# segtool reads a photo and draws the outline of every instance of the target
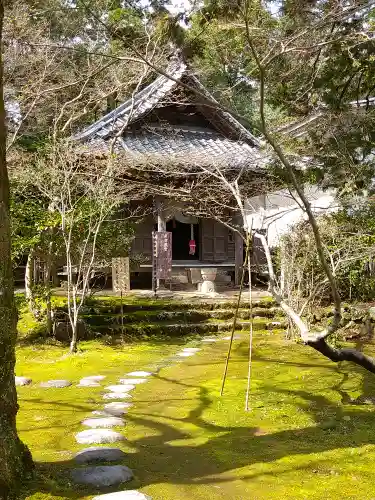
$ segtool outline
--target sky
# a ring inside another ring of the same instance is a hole
[[[189,0],[171,0],[171,2],[167,7],[169,11],[173,14],[176,14],[182,12],[189,12],[193,3]],[[279,10],[280,6],[280,2],[266,2],[269,9],[272,14],[277,14]],[[143,1],[147,3],[147,0]],[[197,5],[196,1],[194,5]]]

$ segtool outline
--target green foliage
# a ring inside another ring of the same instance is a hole
[[[125,257],[129,255],[131,243],[134,237],[134,232],[135,232],[133,224],[129,220],[121,219],[116,219],[112,220],[107,220],[103,222],[98,235],[97,246],[97,256],[96,260],[99,265],[100,261],[104,267],[110,264],[112,257]]]
[[[219,100],[234,109],[252,129],[255,134],[259,134],[261,130],[259,112],[259,74],[248,46],[244,17],[245,2],[236,2],[214,1],[205,3],[204,7],[191,16],[191,27],[185,34],[184,47],[187,54],[199,72],[201,79]],[[247,14],[251,26],[256,25],[257,41],[261,47],[268,45],[267,34],[276,29],[277,23],[266,8],[262,7],[259,2],[248,2]],[[266,103],[266,111],[267,119],[273,124],[280,124],[285,118],[281,105],[276,106]]]
[[[375,113],[372,108],[365,112],[346,111],[339,117],[328,116],[323,120],[320,128],[311,133],[311,150],[314,154],[317,162],[324,165],[322,172],[325,184],[339,189],[342,196],[364,195],[373,194],[374,190],[373,175],[375,163],[373,152],[373,145],[375,141]]]
[[[109,26],[114,29],[116,35],[127,41],[133,41],[134,39],[144,35],[144,31],[142,17],[142,13],[130,8],[123,8],[119,7],[110,11],[108,18]]]
[[[43,196],[30,186],[26,185],[23,182],[15,181],[11,183],[11,196],[10,203],[11,225],[12,247],[12,258],[16,265],[22,257],[29,253],[31,249],[37,248],[42,249],[50,242],[51,236],[49,229],[58,227],[61,219],[57,213],[48,210],[48,201]]]

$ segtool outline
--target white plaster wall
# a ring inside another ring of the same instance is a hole
[[[307,220],[307,215],[300,206],[300,201],[296,193],[290,191],[286,189],[275,192],[258,196],[248,199],[245,204],[247,216],[247,224],[249,228],[252,223],[253,229],[262,230],[266,229],[267,231],[269,245],[272,247],[278,246],[281,237],[285,234],[297,223],[304,219]],[[335,199],[335,194],[333,190],[329,191],[323,191],[315,186],[309,186],[305,188],[305,192],[312,206],[314,213],[319,214],[329,213],[338,209],[338,204]]]

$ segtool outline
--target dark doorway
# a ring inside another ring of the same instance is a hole
[[[166,230],[172,232],[172,260],[199,260],[199,224],[193,224],[194,232],[194,239],[196,244],[195,253],[194,255],[189,254],[189,243],[191,239],[191,224],[187,223],[182,223],[174,219],[167,222]]]

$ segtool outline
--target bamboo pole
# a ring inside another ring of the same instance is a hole
[[[244,280],[245,270],[246,266],[248,262],[249,252],[249,233],[247,237],[247,243],[246,250],[245,261],[241,278],[240,288],[237,302],[235,312],[231,333],[231,335],[228,350],[225,365],[220,393],[221,397],[223,395],[225,383],[227,375],[229,362],[233,340],[234,335],[237,321],[239,308],[241,300]]]
[[[249,251],[248,263],[249,283],[249,308],[250,316],[249,347],[249,361],[248,366],[247,387],[246,394],[245,411],[249,411],[249,403],[251,383],[252,361],[253,336],[253,311],[252,292],[252,288],[251,265],[251,256]],[[251,244],[253,247],[252,229],[249,234],[251,234]]]

